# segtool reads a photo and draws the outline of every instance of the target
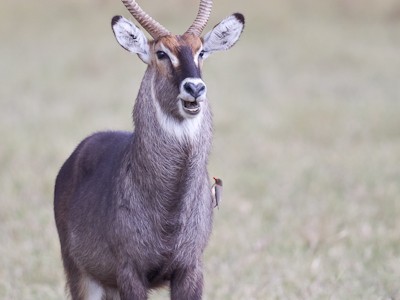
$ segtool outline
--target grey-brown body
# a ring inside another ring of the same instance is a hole
[[[139,283],[131,287],[137,293],[141,290],[152,288],[171,280],[171,284],[197,286],[202,285],[201,264],[201,257],[211,231],[212,221],[212,201],[209,181],[206,166],[211,144],[211,114],[208,107],[203,110],[204,116],[200,134],[193,140],[179,140],[164,133],[157,121],[147,85],[142,84],[134,111],[135,133],[117,132],[105,132],[94,134],[83,141],[62,167],[56,181],[55,194],[55,216],[60,237],[65,269],[72,285],[77,285],[78,292],[83,281],[88,279],[98,281],[101,285],[115,289],[123,284],[130,285],[137,281]],[[118,280],[119,274],[125,274],[126,278]],[[147,71],[144,80],[151,73]],[[180,282],[184,277],[188,282]]]
[[[148,65],[133,110],[134,132],[102,132],[94,134],[83,140],[63,165],[56,179],[54,203],[55,218],[60,240],[63,263],[69,291],[73,300],[79,299],[100,300],[108,299],[145,300],[149,290],[166,284],[170,286],[171,299],[201,299],[203,288],[202,255],[210,235],[212,226],[213,202],[207,168],[207,163],[212,141],[212,116],[206,94],[206,86],[200,77],[203,60],[212,52],[229,49],[238,39],[244,27],[244,17],[237,13],[225,19],[203,38],[199,36],[204,27],[211,9],[211,0],[202,0],[200,12],[193,25],[182,35],[172,35],[147,15],[131,0],[122,0],[128,9],[153,37],[153,41],[148,41],[140,29],[123,17],[117,16],[112,19],[112,27],[117,41],[127,50],[137,54]]]

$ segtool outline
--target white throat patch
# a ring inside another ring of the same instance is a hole
[[[155,107],[157,116],[157,120],[163,130],[167,132],[171,136],[177,138],[181,142],[186,140],[193,141],[197,137],[200,132],[201,126],[203,119],[203,112],[200,110],[199,114],[191,118],[185,118],[183,121],[179,122],[173,118],[165,114],[162,110],[158,101],[155,96],[154,83],[154,75],[151,81],[151,97]]]

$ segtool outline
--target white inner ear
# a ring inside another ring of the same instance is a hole
[[[130,52],[138,54],[141,59],[146,63],[150,63],[149,47],[147,39],[141,30],[136,26],[128,20],[122,17],[112,26],[116,38],[119,44],[124,48]]]
[[[235,15],[231,15],[222,21],[217,25],[208,33],[204,37],[203,48],[205,52],[203,58],[206,58],[210,54],[217,51],[227,50],[233,46],[238,40],[244,27],[244,25]]]

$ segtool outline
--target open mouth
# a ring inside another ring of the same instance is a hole
[[[191,101],[186,101],[182,99],[181,98],[183,109],[186,113],[187,113],[191,115],[195,115],[199,113],[200,111],[200,104],[197,100]]]

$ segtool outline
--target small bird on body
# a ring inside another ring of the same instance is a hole
[[[215,202],[215,206],[213,207],[218,207],[219,210],[219,203],[221,202],[222,198],[221,199],[222,195],[223,184],[222,179],[214,177],[213,178],[215,182],[212,186],[212,190],[213,202]]]

